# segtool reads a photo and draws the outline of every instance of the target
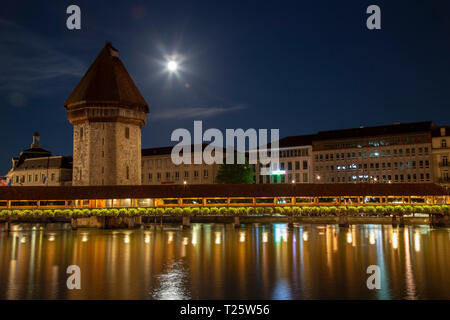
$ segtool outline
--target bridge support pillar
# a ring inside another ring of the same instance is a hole
[[[183,216],[182,219],[182,225],[183,229],[189,228],[190,226],[190,216]]]
[[[234,226],[235,228],[239,228],[240,226],[240,220],[239,216],[235,216],[234,219]]]
[[[338,217],[338,221],[339,227],[349,228],[347,227],[349,227],[348,218],[347,216],[343,215],[342,215]]]
[[[294,226],[294,220],[293,215],[290,215],[288,219],[288,228],[292,229]]]
[[[404,218],[402,214],[399,219],[399,227],[402,227],[400,228],[404,227]]]
[[[77,228],[77,220],[76,218],[72,218],[71,221],[71,226],[72,230],[76,230]]]
[[[1,231],[8,232],[10,232],[10,222],[8,221],[4,221],[2,224],[2,226]]]

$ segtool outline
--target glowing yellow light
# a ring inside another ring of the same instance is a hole
[[[178,66],[177,62],[176,62],[172,60],[173,61],[169,61],[167,65],[167,67],[169,70],[169,71],[173,72],[177,70]]]
[[[420,250],[420,235],[417,231],[414,236],[414,241],[415,245],[414,245],[416,253],[417,252],[421,251]]]
[[[48,240],[53,242],[55,240],[55,236],[54,235],[50,235],[48,239]]]
[[[347,243],[350,243],[348,244],[352,243],[352,236],[351,232],[347,232],[347,237],[346,235],[347,241]]]
[[[246,238],[245,232],[240,232],[240,242],[245,242]]]
[[[149,235],[145,236],[145,240],[144,238],[145,243],[150,243],[150,236]]]
[[[173,232],[169,232],[168,235],[169,235],[168,238],[168,243],[171,243],[173,240]]]
[[[308,241],[308,232],[306,231],[304,232],[303,233],[303,237],[302,235],[303,241],[306,241],[304,242]]]
[[[374,232],[372,230],[369,235],[369,243],[373,245],[374,244],[376,243],[375,236]]]
[[[396,232],[394,232],[392,236],[392,240],[393,248],[396,249],[398,248],[398,233]]]
[[[22,237],[20,241],[22,243],[26,243],[26,237]]]
[[[215,235],[215,244],[220,244],[221,242],[221,232],[216,232]]]
[[[83,242],[87,242],[88,241],[88,237],[87,234],[83,234],[82,237],[81,241]]]
[[[287,230],[284,230],[283,233],[282,237],[283,241],[283,242],[287,242]]]
[[[267,243],[268,241],[268,232],[264,232],[263,234],[262,241],[263,239],[263,243]]]
[[[129,236],[127,235],[125,235],[124,239],[124,243],[128,244],[130,240]]]
[[[197,243],[197,232],[194,231],[192,235],[192,239],[191,242],[193,246],[194,244],[194,247]]]
[[[184,246],[188,245],[188,239],[189,238],[185,237],[183,239],[183,245],[186,245]]]

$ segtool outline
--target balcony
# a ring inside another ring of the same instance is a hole
[[[441,183],[450,183],[450,177],[442,177],[438,179],[438,182]]]
[[[446,161],[444,162],[439,162],[439,167],[450,167],[450,162]]]

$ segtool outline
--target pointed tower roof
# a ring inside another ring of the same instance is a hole
[[[108,103],[119,104],[123,107],[137,108],[147,113],[149,112],[148,104],[144,99],[118,56],[118,50],[114,48],[110,42],[108,42],[94,61],[71,94],[64,103],[64,107],[74,106],[84,104],[91,104]]]

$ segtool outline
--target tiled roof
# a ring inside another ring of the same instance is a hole
[[[437,126],[431,121],[425,121],[427,122],[407,123],[401,123],[389,125],[366,127],[354,128],[337,130],[327,131],[322,131],[318,132],[314,139],[316,141],[320,140],[339,139],[361,137],[376,136],[393,135],[410,133],[419,132],[430,132],[433,127]]]
[[[389,196],[441,196],[450,194],[445,188],[431,183],[419,184],[402,184],[275,184],[225,185],[220,184],[200,185],[158,185],[136,186],[85,186],[55,187],[51,186],[43,187],[0,187],[0,200],[63,200],[86,199],[115,199],[138,198],[164,198],[187,197],[242,197],[307,196]]]
[[[52,168],[68,169],[72,169],[72,164],[73,160],[71,156],[52,156],[50,157],[46,157],[30,158],[25,160],[24,162],[17,165],[16,166],[15,170],[25,169]]]
[[[111,43],[107,43],[76,87],[64,103],[65,108],[73,104],[86,103],[90,104],[101,103],[117,103],[123,106],[142,108],[144,112],[149,112],[148,105],[144,99],[121,61],[118,57],[118,51],[113,47]]]
[[[149,156],[166,155],[170,155],[174,146],[165,146],[167,147],[162,147],[150,148],[142,149],[142,156]],[[208,147],[208,144],[202,144],[202,149],[203,151],[207,145]],[[189,147],[191,147],[191,152],[194,152],[194,146],[193,144]],[[216,150],[220,150],[223,148],[219,147],[216,147]]]

